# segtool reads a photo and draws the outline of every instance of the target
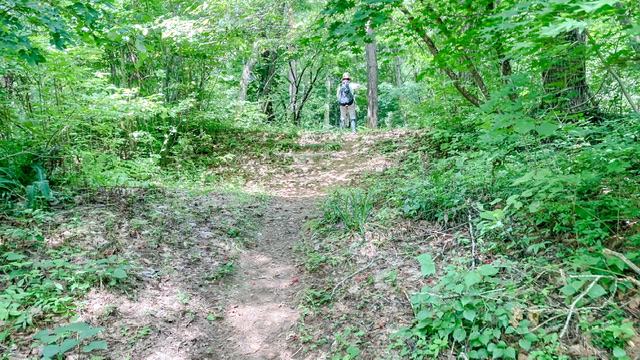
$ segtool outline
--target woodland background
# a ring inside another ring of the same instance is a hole
[[[638,290],[640,169],[640,4],[634,0],[446,0],[236,1],[214,0],[83,0],[5,0],[0,5],[0,270],[0,339],[5,349],[42,319],[69,315],[71,299],[106,278],[115,284],[127,277],[128,263],[116,258],[103,262],[105,271],[80,279],[77,288],[57,288],[46,282],[58,276],[28,260],[49,250],[43,241],[52,216],[81,197],[95,196],[106,189],[179,188],[202,186],[235,187],[247,179],[241,168],[244,153],[262,154],[290,148],[300,132],[334,132],[339,113],[334,92],[345,70],[366,89],[357,94],[360,132],[405,128],[423,131],[397,168],[369,177],[362,186],[366,200],[351,190],[327,200],[326,222],[347,222],[345,231],[362,232],[373,216],[353,217],[358,210],[375,208],[394,219],[424,220],[447,227],[472,225],[467,241],[472,250],[438,274],[439,284],[411,298],[417,312],[414,325],[397,336],[404,357],[430,358],[454,348],[472,358],[515,358],[519,353],[537,359],[584,358],[637,359]],[[564,338],[578,328],[584,342],[600,350],[585,356],[568,353]],[[504,255],[501,265],[477,264],[479,251]],[[436,273],[432,257],[419,257],[425,277]],[[495,300],[473,301],[468,297],[497,291]],[[521,277],[502,278],[497,269],[517,269]],[[56,249],[55,259],[67,262],[68,256]],[[62,336],[41,343],[62,345]],[[521,284],[530,284],[535,291],[522,292]],[[344,198],[352,202],[345,208],[339,207]],[[560,312],[551,303],[566,306]]]

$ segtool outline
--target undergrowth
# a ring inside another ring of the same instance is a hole
[[[410,297],[415,320],[392,336],[391,348],[410,359],[436,358],[450,354],[469,359],[569,359],[586,358],[632,359],[638,356],[638,323],[640,242],[638,222],[640,218],[640,183],[637,176],[640,169],[640,125],[636,116],[594,119],[580,117],[558,122],[545,118],[524,117],[508,123],[500,123],[498,114],[434,120],[426,134],[378,144],[377,151],[392,154],[403,147],[410,149],[398,154],[398,163],[384,172],[368,176],[360,186],[367,191],[365,198],[359,190],[338,190],[325,204],[324,221],[317,232],[330,243],[350,232],[360,233],[368,229],[391,227],[396,220],[427,221],[456,238],[464,252],[440,254],[447,258],[446,264],[435,261],[436,253],[425,253],[417,257],[422,267],[423,280],[421,290]],[[322,249],[315,249],[314,259],[329,259]],[[383,212],[387,217],[363,216]]]

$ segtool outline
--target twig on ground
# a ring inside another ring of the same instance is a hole
[[[580,294],[572,303],[569,309],[569,312],[563,328],[559,335],[559,338],[563,338],[566,334],[570,322],[574,312],[577,304],[595,285],[601,278],[601,276],[597,276],[590,284],[585,291]]]
[[[356,275],[368,269],[374,265],[376,261],[377,261],[383,258],[380,257],[376,257],[378,258],[373,259],[368,265],[363,268],[362,268],[351,274],[345,278],[335,285],[331,293],[330,299],[331,298],[333,298],[338,288],[345,282]]]
[[[412,309],[414,316],[417,316],[417,314],[415,310],[415,308],[413,304],[410,299],[409,295],[408,294],[404,289],[403,292],[409,303]]]
[[[531,331],[532,332],[534,332],[544,325],[560,317],[564,316],[564,312],[563,314],[555,315],[544,321],[535,326]]]
[[[632,262],[622,254],[618,252],[606,248],[602,250],[602,252],[605,256],[607,255],[611,255],[617,257],[630,267],[633,270],[638,274],[640,275],[640,267],[639,267]]]

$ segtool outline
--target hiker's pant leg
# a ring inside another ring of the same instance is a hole
[[[355,109],[356,107],[355,103],[353,104],[348,106],[349,120],[350,125],[352,132],[356,132],[356,113]]]
[[[344,129],[345,125],[345,121],[349,118],[347,118],[348,112],[348,106],[345,106],[341,105],[340,108],[340,128],[343,129]]]
[[[356,114],[355,107],[356,107],[355,103],[351,105],[349,105],[347,106],[348,110],[349,120],[355,120],[356,118]]]

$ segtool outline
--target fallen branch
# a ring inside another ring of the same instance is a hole
[[[331,293],[330,299],[331,298],[332,299],[334,297],[335,293],[340,286],[345,282],[356,275],[368,269],[374,265],[376,261],[377,261],[383,258],[380,257],[373,259],[368,265],[351,274],[345,278],[335,285]]]
[[[639,267],[632,262],[622,254],[618,252],[605,248],[601,251],[605,256],[607,255],[611,255],[617,257],[630,267],[633,270],[638,274],[640,275],[640,267]]]
[[[572,303],[569,309],[569,312],[563,328],[559,335],[560,339],[564,337],[565,336],[570,322],[574,312],[577,304],[595,285],[602,277],[601,276],[597,276],[590,284],[585,291],[580,294]]]

